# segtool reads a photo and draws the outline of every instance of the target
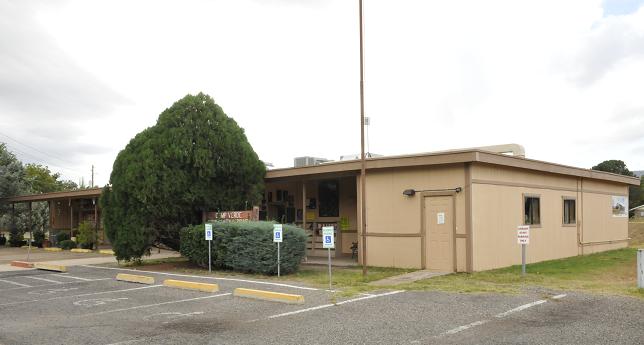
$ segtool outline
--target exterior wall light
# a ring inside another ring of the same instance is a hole
[[[407,189],[403,191],[403,195],[404,195],[408,197],[413,197],[416,193],[417,192],[433,192],[452,191],[456,191],[454,192],[459,193],[463,190],[462,189],[461,187],[457,187],[455,188],[451,189],[447,189],[427,190],[419,190],[417,191],[413,189]]]
[[[416,192],[414,189],[407,189],[403,191],[403,195],[410,197],[414,196]]]

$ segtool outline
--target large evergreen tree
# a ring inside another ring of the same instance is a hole
[[[111,188],[106,187],[101,198],[106,234],[112,243],[118,259],[135,260],[147,253],[156,240],[178,249],[179,231],[184,226],[200,223],[202,211],[220,209],[241,209],[258,201],[262,190],[265,167],[249,143],[242,129],[207,95],[201,93],[195,96],[188,95],[161,113],[155,126],[148,128],[135,136],[116,158],[110,178]]]

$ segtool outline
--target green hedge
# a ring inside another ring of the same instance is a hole
[[[277,244],[273,242],[273,222],[213,222],[212,263],[214,268],[250,273],[258,273],[270,275],[277,274]],[[286,274],[296,271],[305,254],[307,236],[304,230],[294,226],[283,225],[283,241],[280,245],[280,267],[281,273]],[[181,230],[180,253],[192,262],[203,267],[208,267],[208,244],[205,239],[204,224],[185,228]]]
[[[59,241],[58,247],[64,250],[67,250],[76,248],[77,246],[76,242],[75,242],[71,240],[64,240],[60,242]]]

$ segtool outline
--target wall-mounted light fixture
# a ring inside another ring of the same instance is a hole
[[[403,195],[410,197],[414,196],[416,192],[414,189],[407,189],[403,191]]]
[[[453,191],[457,193],[461,193],[462,189],[461,187],[455,187],[457,188],[447,189],[425,190],[421,190],[407,189],[403,191],[403,195],[407,196],[408,197],[413,197],[416,193],[417,192],[434,192],[449,191]]]

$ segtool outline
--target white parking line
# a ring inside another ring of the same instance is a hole
[[[327,304],[298,310],[279,314],[271,315],[265,319],[271,319],[303,313],[331,307],[355,302],[369,299],[392,295],[404,292],[404,290],[396,290],[398,291],[393,291],[385,293],[377,294],[373,294],[368,296],[351,299],[335,303],[336,304]],[[257,320],[253,320],[249,322],[259,321]]]
[[[534,302],[526,304],[520,306],[496,315],[494,316],[497,318],[502,318],[513,313],[524,310],[534,306],[542,304],[547,302],[547,300],[539,300]]]
[[[63,282],[52,280],[44,278],[31,276],[24,276],[22,277],[36,280],[44,281],[57,284],[62,284]]]
[[[85,278],[73,276],[66,274],[53,274],[54,276],[67,278],[84,281],[92,281],[92,279]]]
[[[490,320],[480,320],[482,321],[478,321],[471,323],[467,325],[460,326],[451,330],[450,330],[446,332],[442,334],[444,335],[448,335],[457,333],[463,331],[472,327],[478,326],[488,322]]]
[[[522,305],[499,314],[495,315],[496,318],[502,318],[514,313],[545,303],[549,300],[545,299]],[[487,320],[482,320],[473,322],[469,324],[457,327],[442,333],[435,337],[441,337],[447,335],[455,334],[473,327],[481,325],[491,321],[486,319]],[[567,296],[565,294],[561,294],[550,297],[550,299],[560,299]]]
[[[181,300],[164,302],[152,304],[136,306],[134,307],[111,310],[94,313],[86,314],[83,316],[91,316],[100,315],[117,312],[118,312],[154,307],[163,305],[180,303],[193,301],[213,298],[231,295],[233,293],[225,293],[221,294],[207,296]]]
[[[23,284],[12,282],[10,282],[16,285],[20,285],[21,287],[10,288],[4,289],[0,289],[1,292],[31,288],[39,288],[49,286],[54,286],[72,284],[87,283],[84,281],[71,281],[69,282],[62,282],[55,284],[46,284],[34,286]],[[91,279],[92,282],[97,281],[109,280],[113,280],[113,278],[100,278],[96,279]],[[2,279],[0,279],[0,281],[5,281]],[[9,282],[11,281],[6,281]]]
[[[15,285],[22,287],[33,287],[30,285],[24,284],[16,282],[10,281],[11,280],[0,279],[0,282],[3,282]],[[6,289],[6,290],[10,290],[11,289]],[[1,290],[4,291],[6,291],[5,290]]]
[[[155,274],[161,275],[194,278],[214,280],[232,281],[268,285],[292,288],[304,290],[317,291],[333,291],[331,290],[326,290],[308,287],[279,283],[268,282],[251,280],[240,279],[234,278],[212,277],[171,273],[161,272],[131,269],[117,268],[107,267],[103,267],[88,265],[78,265],[81,267],[85,267],[97,269],[101,269],[133,272]]]
[[[160,284],[158,285],[153,285],[127,289],[104,291],[100,292],[88,293],[75,295],[54,297],[53,298],[30,300],[26,301],[22,301],[0,304],[0,306],[7,306],[23,304],[29,303],[49,301],[62,299],[67,298],[72,298],[89,296],[107,294],[114,293],[118,293],[132,291],[146,289],[159,287],[164,286]]]

